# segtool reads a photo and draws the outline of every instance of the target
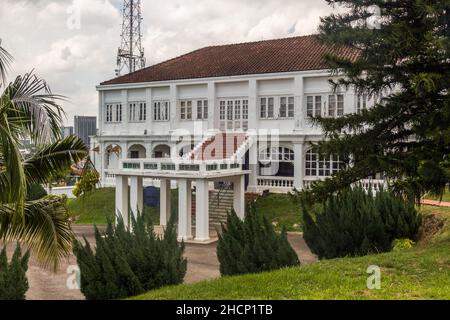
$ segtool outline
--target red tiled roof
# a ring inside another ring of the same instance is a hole
[[[353,48],[332,46],[321,43],[315,35],[305,36],[245,43],[206,47],[175,58],[111,80],[101,83],[103,85],[187,79],[256,74],[328,69],[323,59],[324,54],[330,53],[354,60],[358,57],[359,51]]]

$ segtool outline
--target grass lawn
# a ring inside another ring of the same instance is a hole
[[[419,243],[413,248],[408,250],[354,258],[342,258],[322,261],[309,265],[284,269],[272,272],[232,277],[226,277],[214,280],[185,285],[172,286],[149,292],[133,299],[450,299],[450,209],[427,206],[421,206],[422,213],[435,213],[446,218],[445,227],[427,243]],[[381,290],[368,290],[366,284],[368,275],[365,270],[371,265],[378,265],[381,269]]]
[[[115,188],[102,188],[93,191],[77,199],[68,199],[68,210],[70,215],[75,218],[75,224],[106,224],[108,218],[111,219],[114,217],[115,203]],[[144,213],[149,214],[154,224],[159,224],[159,207],[151,208],[144,205]]]
[[[76,218],[75,223],[80,224],[106,224],[108,218],[112,218],[114,214],[115,200],[115,188],[101,188],[93,191],[77,199],[68,199],[68,208],[70,215]],[[283,194],[270,194],[266,196],[258,198],[256,205],[259,213],[264,214],[268,217],[270,221],[276,223],[276,229],[281,230],[281,226],[285,225],[288,231],[300,231],[301,229],[299,225],[300,217],[299,207],[294,203],[290,196]],[[159,223],[159,207],[151,208],[145,206],[144,210],[151,215],[152,220],[155,224]],[[177,199],[178,195],[177,190],[172,190],[172,207],[176,210],[178,206]]]
[[[429,195],[425,196],[424,199],[435,200],[439,201],[440,200],[446,202],[450,202],[450,191],[447,189],[446,189],[443,195],[442,199],[440,199],[440,197],[433,196]]]
[[[300,207],[294,203],[292,197],[286,194],[268,194],[268,195],[257,198],[255,205],[258,213],[263,214],[273,223],[276,225],[276,229],[281,230],[281,227],[284,225],[288,231],[301,231],[300,219],[301,217],[300,211]]]

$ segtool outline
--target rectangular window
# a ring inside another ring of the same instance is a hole
[[[243,117],[241,118],[244,120],[248,120],[248,100],[243,100],[242,113]]]
[[[314,113],[314,97],[312,96],[307,96],[307,116],[309,117],[313,117]]]
[[[294,97],[280,97],[279,117],[282,118],[293,118],[294,116]]]
[[[335,117],[336,115],[336,96],[334,95],[329,95],[328,100],[328,116],[331,117]]]
[[[188,102],[187,100],[186,109],[186,119],[188,120],[192,120],[192,102],[190,99]]]
[[[260,101],[260,118],[267,118],[267,105],[266,103],[267,99],[265,98],[261,98]]]
[[[268,104],[267,117],[269,118],[273,118],[274,116],[274,98],[268,98]]]
[[[204,100],[203,103],[203,119],[206,120],[207,120],[209,116],[208,105],[208,100]]]
[[[269,97],[267,98],[261,98],[260,101],[260,118],[265,119],[273,118],[274,116],[274,99],[273,97]]]
[[[337,97],[337,116],[343,116],[344,114],[344,95],[342,94],[338,94]]]
[[[293,118],[294,116],[294,112],[295,106],[294,101],[294,97],[289,97],[288,100],[288,116],[289,118]]]
[[[287,114],[287,99],[286,97],[282,97],[280,98],[280,102],[279,117],[282,118],[286,118]]]
[[[227,101],[227,120],[233,120],[233,101]]]
[[[322,102],[322,97],[320,96],[316,96],[315,99],[315,116],[317,117],[321,116],[322,112],[321,110]]]
[[[241,101],[240,100],[236,100],[234,104],[235,104],[234,119],[236,120],[240,120],[241,118],[241,109],[240,105]]]
[[[197,100],[197,119],[203,119],[203,101],[199,100],[198,102]]]
[[[225,120],[225,116],[226,112],[225,107],[225,101],[220,101],[219,110],[219,116],[220,120]]]
[[[181,101],[180,104],[180,118],[181,120],[185,120],[186,118],[186,101]]]
[[[121,122],[122,120],[122,105],[120,104],[116,104],[116,120],[117,122]]]
[[[134,102],[129,104],[129,120],[130,122],[134,122],[145,121],[146,119],[146,103],[144,102]]]
[[[170,119],[170,102],[168,101],[156,101],[158,102],[154,102],[153,109],[153,120],[156,121],[169,121]]]
[[[206,100],[198,100],[197,103],[197,119],[200,120],[207,120],[208,118],[208,101]]]
[[[357,106],[356,111],[357,113],[361,113],[362,110],[367,108],[367,95],[365,94],[361,94],[363,95],[357,95],[356,100],[357,98]]]
[[[129,121],[135,121],[136,111],[136,105],[135,103],[131,103],[130,105],[129,103]]]
[[[111,122],[113,121],[112,114],[113,116],[113,112],[112,110],[113,106],[111,104],[107,104],[106,107],[106,122]]]
[[[307,116],[310,117],[317,117],[322,115],[322,96],[317,95],[315,96],[307,96]]]

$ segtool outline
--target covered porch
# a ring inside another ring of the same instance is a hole
[[[166,226],[172,212],[171,193],[171,186],[175,181],[178,188],[178,217],[177,221],[178,237],[180,241],[200,243],[209,243],[216,240],[210,234],[209,191],[214,182],[224,181],[233,183],[233,207],[239,217],[243,219],[245,214],[245,175],[250,172],[242,169],[242,165],[236,161],[224,160],[199,161],[195,160],[174,161],[170,159],[125,159],[120,161],[119,170],[111,170],[110,174],[115,175],[116,196],[115,203],[116,215],[121,217],[128,228],[130,221],[130,213],[134,215],[143,210],[143,181],[150,179],[158,180],[160,187],[160,224],[162,228]],[[195,188],[195,206],[192,205],[192,196],[193,188]],[[195,208],[195,226],[193,226],[192,216],[193,208]]]

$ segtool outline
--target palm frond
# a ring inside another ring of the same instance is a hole
[[[69,216],[61,198],[53,196],[48,197],[35,201],[25,203],[25,214],[24,219],[19,221],[15,217],[15,213],[14,209],[6,205],[0,205],[0,239],[7,241],[14,240],[18,240],[26,243],[36,254],[43,267],[51,267],[56,271],[62,259],[69,257],[74,236],[69,223]]]
[[[20,134],[30,137],[33,142],[37,144],[43,144],[60,139],[61,137],[60,127],[62,126],[64,113],[62,108],[57,102],[66,99],[62,96],[53,94],[45,81],[37,76],[32,71],[22,76],[16,77],[15,81],[9,84],[0,98],[0,103],[3,109],[7,112],[10,123],[20,129]]]
[[[88,150],[82,140],[75,136],[69,136],[62,140],[55,142],[40,149],[31,158],[24,160],[23,165],[28,184],[41,183],[48,183],[53,173],[62,171],[69,168],[72,164],[80,161],[86,157],[88,153]]]
[[[1,46],[1,38],[0,41],[0,87],[1,89],[2,85],[6,83],[6,78],[7,70],[9,66],[11,61],[13,60],[11,55]]]

